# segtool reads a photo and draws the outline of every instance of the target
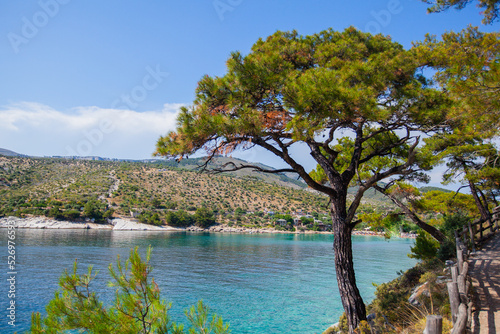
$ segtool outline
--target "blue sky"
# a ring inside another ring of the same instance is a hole
[[[254,42],[279,30],[296,30],[302,35],[312,34],[328,28],[340,30],[352,25],[364,31],[388,35],[409,48],[412,41],[422,40],[426,33],[438,35],[450,30],[458,31],[470,24],[480,26],[483,31],[496,31],[499,25],[482,26],[479,12],[474,3],[461,11],[452,10],[438,14],[426,14],[426,4],[416,0],[350,1],[316,0],[309,1],[213,0],[156,1],[120,0],[66,0],[10,1],[2,0],[0,6],[0,147],[31,155],[96,155],[120,158],[150,158],[159,135],[173,129],[178,108],[192,101],[198,80],[204,75],[222,75],[225,71],[225,62],[233,50],[247,53]],[[245,153],[241,157],[280,166],[279,162],[263,152]]]

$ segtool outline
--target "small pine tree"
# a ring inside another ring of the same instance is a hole
[[[30,333],[37,334],[49,334],[70,331],[93,333],[166,334],[185,334],[184,326],[171,321],[168,314],[171,304],[160,299],[160,291],[158,286],[150,276],[152,268],[149,264],[151,252],[151,248],[148,249],[145,262],[141,258],[136,247],[130,253],[129,259],[123,264],[118,257],[116,268],[110,264],[109,270],[113,279],[108,286],[116,288],[115,300],[110,308],[105,308],[95,292],[91,292],[90,285],[96,275],[90,265],[87,274],[78,275],[76,260],[71,274],[66,271],[59,280],[60,288],[46,307],[47,315],[44,319],[39,313],[33,313],[32,317]],[[217,334],[230,334],[229,326],[217,315],[213,315],[209,321],[209,310],[201,301],[185,313],[191,325],[188,333]]]
[[[440,244],[427,233],[423,231],[420,231],[415,241],[414,246],[410,248],[412,254],[408,254],[409,258],[414,258],[426,261],[435,258],[437,255],[439,245]]]

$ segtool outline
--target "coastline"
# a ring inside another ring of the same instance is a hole
[[[0,218],[0,228],[6,228],[13,225],[17,228],[38,229],[91,229],[102,230],[125,231],[152,231],[175,232],[197,232],[220,233],[244,233],[248,234],[263,233],[286,234],[334,234],[330,231],[283,231],[270,228],[260,228],[234,227],[226,225],[215,225],[205,229],[195,226],[190,226],[185,228],[181,228],[168,226],[156,226],[140,223],[132,219],[117,218],[110,220],[108,224],[97,224],[90,221],[82,222],[77,222],[57,220],[42,216],[35,216],[23,218],[9,216]],[[384,232],[360,231],[353,231],[351,235],[385,237]],[[415,238],[416,235],[407,233],[398,237],[407,238]]]

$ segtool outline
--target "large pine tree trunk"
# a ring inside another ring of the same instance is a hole
[[[475,185],[471,180],[468,180],[470,191],[471,189],[471,194],[473,197],[475,201],[477,207],[480,213],[481,217],[484,221],[490,221],[491,224],[491,215],[488,209],[482,202],[478,194],[478,190]]]
[[[340,294],[344,310],[346,314],[350,333],[353,333],[355,329],[362,320],[366,320],[366,311],[365,306],[356,284],[353,262],[351,234],[351,228],[346,222],[346,215],[344,209],[337,210],[334,205],[331,212],[333,225],[334,239],[334,251],[336,275]]]

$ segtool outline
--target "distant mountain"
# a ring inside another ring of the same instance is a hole
[[[424,193],[432,191],[441,191],[447,193],[452,192],[454,191],[438,187],[428,186],[423,187],[419,188],[420,191]]]
[[[7,156],[12,156],[27,157],[27,155],[17,153],[13,151],[1,148],[0,149],[0,155]]]
[[[260,180],[265,182],[278,184],[284,186],[288,186],[306,188],[307,185],[293,173],[266,173],[255,171],[249,168],[248,168],[233,172],[227,172],[223,173],[235,176],[239,178]],[[213,159],[207,167],[208,170],[213,169],[220,168],[225,164],[232,163],[238,166],[243,165],[254,165],[266,170],[274,170],[274,168],[260,163],[249,162],[241,159],[220,156]],[[194,158],[184,159],[179,161],[173,160],[153,161],[156,163],[164,164],[170,167],[172,167],[189,170],[197,170],[206,162],[205,157],[200,158]]]
[[[167,160],[143,162],[87,160],[55,158],[0,157],[0,214],[11,214],[24,209],[23,213],[39,215],[49,209],[50,201],[58,201],[70,207],[60,207],[64,211],[72,209],[79,212],[84,203],[97,199],[102,205],[106,204],[115,210],[115,216],[130,217],[139,212],[157,213],[165,220],[169,210],[181,209],[192,212],[201,207],[207,207],[215,210],[225,216],[219,218],[225,221],[240,222],[263,221],[262,214],[255,217],[242,217],[233,215],[237,208],[247,212],[262,212],[266,211],[279,212],[326,212],[327,197],[298,186],[296,182],[301,182],[279,174],[264,174],[247,170],[239,171],[243,176],[228,173],[213,175],[197,172],[192,169],[203,160],[185,160],[180,164]],[[242,160],[223,158],[214,162],[219,165],[228,162],[240,163]]]
[[[129,159],[113,158],[109,158],[97,156],[51,156],[50,158],[64,159],[75,160],[96,161],[101,161],[122,162],[145,162],[143,163],[154,162],[161,160],[159,159]]]

